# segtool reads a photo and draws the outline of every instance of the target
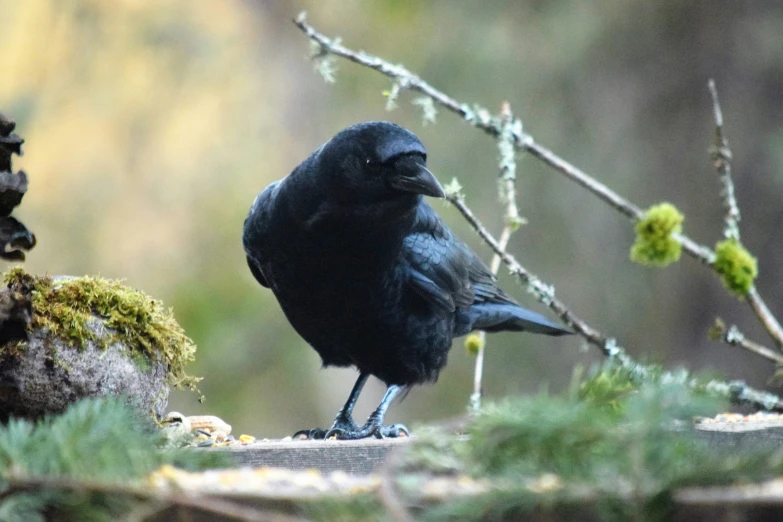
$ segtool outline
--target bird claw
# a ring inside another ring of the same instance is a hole
[[[360,429],[350,417],[344,415],[338,414],[332,426],[326,430],[317,428],[308,430],[301,430],[295,433],[291,438],[302,440],[328,440],[334,438],[341,439],[343,433],[350,433],[358,431]]]
[[[340,440],[358,440],[372,437],[379,439],[405,437],[409,436],[409,431],[404,425],[400,424],[385,426],[369,423],[364,426],[350,430],[338,428],[332,428],[325,433],[324,439],[329,440],[333,439]]]
[[[331,440],[333,439],[338,440],[345,439],[344,434],[352,432],[349,430],[345,430],[338,428],[330,428],[325,435],[324,440]]]
[[[327,430],[317,428],[312,429],[306,429],[298,431],[292,435],[292,439],[297,440],[324,440]]]
[[[394,438],[409,437],[410,435],[408,428],[402,424],[393,424],[395,425],[381,426],[377,431],[381,436],[376,438]]]
[[[403,424],[398,424],[383,426],[369,423],[361,427],[355,425],[351,427],[343,426],[334,426],[327,430],[320,429],[300,430],[291,437],[296,440],[358,440],[373,437],[377,439],[394,438],[406,437],[410,436],[409,430]]]

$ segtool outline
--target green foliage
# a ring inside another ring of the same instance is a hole
[[[576,390],[579,400],[594,406],[605,408],[612,412],[620,413],[629,394],[638,390],[639,384],[630,370],[618,365],[606,364],[597,368],[585,379],[579,383]],[[659,374],[657,367],[654,373]]]
[[[538,473],[565,472],[570,476],[588,478],[591,462],[582,456],[588,452],[597,458],[606,459],[609,451],[615,451],[601,444],[606,426],[612,421],[607,410],[592,408],[586,403],[578,403],[564,397],[529,397],[523,399],[507,400],[486,407],[469,430],[471,439],[469,445],[473,471],[475,475],[518,473],[533,475]]]
[[[135,495],[100,490],[104,485],[141,486],[147,474],[165,464],[194,469],[225,465],[224,457],[212,453],[177,450],[161,450],[163,439],[148,417],[134,410],[120,399],[102,400],[85,400],[69,408],[64,414],[33,423],[29,421],[13,419],[0,430],[0,488],[5,494],[0,502],[0,520],[44,520],[43,516],[55,514],[66,520],[110,520],[136,503]],[[93,484],[92,488],[79,488],[77,484]],[[43,487],[54,481],[62,487]],[[73,482],[74,488],[66,487]]]
[[[632,261],[645,265],[665,266],[680,259],[682,246],[671,234],[681,233],[684,217],[671,203],[662,203],[649,208],[642,219],[637,222],[635,227],[636,235],[636,240],[631,249],[630,257]]]
[[[200,379],[187,375],[184,367],[194,359],[196,347],[173,317],[172,311],[143,293],[125,286],[118,281],[86,276],[55,281],[51,277],[30,275],[20,268],[15,268],[4,275],[4,282],[14,290],[31,296],[33,305],[33,320],[29,326],[30,330],[43,329],[79,348],[89,340],[104,348],[117,341],[134,351],[134,359],[142,366],[162,357],[168,366],[170,383],[175,386],[186,386],[196,390],[196,384]],[[94,326],[95,316],[100,317],[104,325],[111,330],[107,335],[98,335]],[[13,349],[20,349],[17,344]]]
[[[411,473],[434,475],[465,475],[477,480],[488,480],[494,485],[485,492],[446,502],[427,511],[424,518],[430,520],[478,520],[540,510],[567,511],[592,499],[597,513],[602,519],[621,519],[666,520],[671,508],[670,494],[674,488],[689,485],[714,485],[770,478],[783,471],[783,453],[765,449],[727,453],[714,451],[688,432],[693,416],[711,415],[719,410],[720,402],[698,389],[693,391],[692,377],[673,378],[671,374],[654,372],[649,382],[637,384],[631,373],[623,369],[604,366],[596,370],[585,380],[576,384],[567,396],[540,395],[506,400],[486,407],[469,424],[466,438],[455,438],[442,432],[426,433],[415,442],[401,468]],[[401,478],[397,485],[415,494],[416,482]]]
[[[727,289],[739,297],[744,298],[751,288],[758,274],[757,260],[747,251],[744,246],[735,239],[730,238],[717,243],[715,248],[716,256],[714,267]]]

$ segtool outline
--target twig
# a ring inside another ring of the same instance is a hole
[[[540,279],[526,270],[514,257],[505,250],[498,240],[496,240],[466,205],[462,197],[449,195],[448,199],[462,214],[469,223],[502,261],[508,266],[511,273],[519,278],[528,291],[549,307],[562,321],[581,335],[590,343],[600,348],[608,358],[616,355],[613,351],[605,349],[609,339],[580,319],[555,297],[552,287],[543,283]]]
[[[519,121],[514,119],[509,102],[504,102],[501,111],[503,130],[498,140],[500,172],[499,186],[500,198],[505,207],[505,213],[504,224],[499,241],[500,248],[505,251],[511,236],[525,221],[519,214],[517,201],[516,178],[516,153],[513,143],[513,134],[516,128],[522,125]],[[479,340],[479,348],[476,358],[474,373],[474,388],[470,398],[470,406],[473,411],[480,409],[483,392],[483,371],[486,342],[486,332],[482,330],[478,332]],[[497,275],[501,262],[500,255],[494,254],[490,268],[493,275]]]
[[[633,360],[617,342],[614,338],[608,337],[592,327],[576,315],[554,296],[554,291],[551,286],[544,283],[536,276],[528,271],[510,254],[503,249],[498,241],[494,238],[477,218],[459,195],[447,195],[448,199],[462,214],[473,228],[509,268],[510,272],[520,280],[525,288],[541,302],[549,307],[561,320],[572,328],[590,344],[597,347],[609,360],[629,370],[635,379],[643,382],[651,372],[648,367]],[[752,388],[742,381],[733,381],[729,382],[714,380],[706,385],[710,392],[736,403],[744,403],[770,410],[783,411],[783,400],[776,395]]]
[[[480,342],[474,369],[474,378],[473,393],[471,394],[469,403],[471,410],[476,411],[480,408],[483,391],[483,374],[484,358],[486,343],[486,331],[482,330],[478,334]],[[498,241],[498,245],[504,252],[507,247],[512,231],[510,225],[505,225],[501,233],[500,239]],[[500,256],[496,252],[493,256],[490,268],[493,275],[497,275],[501,262]]]
[[[516,175],[516,151],[514,145],[514,136],[522,132],[522,125],[520,120],[514,118],[509,102],[504,102],[501,109],[501,131],[498,141],[498,145],[500,169],[500,199],[505,207],[505,217],[504,222],[505,226],[510,228],[512,232],[518,229],[525,221],[519,214],[517,202]]]
[[[294,24],[312,40],[319,44],[324,52],[347,59],[353,62],[376,71],[394,80],[396,85],[425,95],[433,99],[436,103],[458,115],[468,122],[495,138],[500,137],[503,131],[502,123],[499,118],[493,118],[487,109],[476,106],[471,107],[458,101],[435,88],[401,65],[394,65],[382,59],[361,51],[356,52],[342,45],[338,40],[330,38],[317,31],[307,23],[303,12],[294,20]],[[527,151],[583,186],[632,219],[639,219],[644,214],[640,208],[623,198],[601,183],[559,157],[544,147],[536,144],[530,135],[522,132],[521,128],[512,133],[514,147],[519,150]]]
[[[783,349],[783,329],[777,319],[769,309],[759,294],[757,289],[754,284],[750,289],[746,297],[749,304],[752,308],[759,319],[770,334],[778,348]]]
[[[721,341],[729,345],[742,347],[779,365],[783,364],[783,355],[760,344],[746,338],[736,325],[732,325],[727,328],[721,319],[717,318],[710,330],[710,339]]]
[[[732,154],[723,130],[723,117],[714,80],[710,79],[707,84],[712,97],[715,126],[715,144],[710,150],[710,154],[723,186],[721,194],[725,211],[725,218],[724,237],[739,241],[740,237],[739,223],[740,219],[740,211],[736,200],[734,186],[731,171],[731,164]],[[750,306],[772,337],[778,347],[783,349],[783,329],[778,321],[766,305],[754,285],[746,296]]]
[[[397,85],[428,96],[441,106],[455,113],[469,123],[497,139],[503,131],[499,118],[493,117],[486,109],[461,103],[435,88],[402,66],[392,64],[362,51],[356,52],[343,46],[337,39],[331,39],[320,33],[307,23],[303,12],[293,22],[300,29],[326,53],[336,55],[377,71],[393,79]],[[648,372],[646,367],[633,361],[617,343],[615,339],[605,336],[574,315],[564,304],[555,298],[553,289],[525,270],[481,224],[458,196],[450,196],[450,200],[490,246],[496,254],[522,282],[527,289],[591,344],[599,348],[605,356],[626,367],[641,378]],[[643,218],[643,210],[546,148],[536,143],[530,135],[522,132],[520,127],[512,136],[516,150],[526,151],[587,189],[621,213],[634,221]],[[783,402],[775,395],[753,389],[741,381],[723,382],[713,380],[711,388],[714,393],[724,396],[735,402],[748,403],[768,409],[783,410]],[[783,329],[753,286],[746,297],[749,304],[777,345],[783,348]],[[686,253],[712,268],[716,254],[709,248],[699,244],[683,234],[677,234],[676,239],[681,242]]]
[[[710,155],[721,180],[722,188],[721,194],[726,214],[725,219],[724,237],[739,240],[740,233],[739,231],[740,211],[736,200],[734,186],[731,173],[731,165],[732,153],[723,132],[723,118],[715,83],[713,79],[709,79],[708,87],[712,97],[714,117],[716,126],[715,131],[715,144],[710,150]]]
[[[497,139],[503,131],[500,119],[491,115],[486,109],[461,103],[435,88],[402,66],[393,64],[363,51],[356,52],[342,45],[338,39],[332,39],[317,31],[306,22],[305,14],[301,13],[294,21],[295,25],[313,41],[320,45],[323,52],[344,58],[374,70],[392,79],[401,87],[429,96],[437,104],[456,114],[469,123]],[[538,143],[528,134],[520,131],[513,134],[514,146],[518,150],[527,152],[582,186],[632,220],[639,220],[643,215],[643,211],[637,206],[610,189],[606,186]],[[778,347],[783,348],[783,328],[768,308],[754,286],[746,296],[748,303]],[[706,265],[712,267],[715,259],[715,253],[709,248],[699,244],[683,234],[677,234],[676,238],[682,243],[684,252]]]
[[[735,195],[735,191],[731,171],[731,160],[733,156],[723,130],[723,117],[714,80],[710,79],[707,84],[712,97],[715,126],[715,144],[710,150],[710,155],[721,180],[722,188],[721,194],[725,211],[725,225],[723,233],[724,237],[739,241],[740,237],[739,222],[741,218]],[[747,294],[747,299],[754,312],[771,335],[779,348],[783,348],[783,329],[760,296],[754,285]],[[746,341],[754,345],[761,346],[751,341]],[[762,354],[757,350],[747,348],[757,353]]]

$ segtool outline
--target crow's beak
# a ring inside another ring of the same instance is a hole
[[[389,184],[393,187],[402,191],[434,197],[441,198],[445,197],[445,193],[443,188],[433,174],[425,167],[419,163],[415,163],[403,171],[398,173],[389,180]]]

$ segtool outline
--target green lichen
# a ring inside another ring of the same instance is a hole
[[[473,356],[477,356],[481,350],[484,346],[484,342],[480,335],[475,333],[467,336],[464,342],[465,349],[468,353]]]
[[[645,265],[665,266],[679,260],[683,246],[672,236],[681,232],[684,216],[671,203],[662,203],[649,208],[642,219],[638,221],[635,227],[636,233],[636,240],[631,249],[630,257],[632,261]]]
[[[30,331],[45,329],[53,336],[60,339],[77,348],[83,348],[88,341],[103,349],[115,343],[120,343],[130,349],[132,358],[142,370],[151,368],[151,361],[163,360],[168,368],[168,380],[171,385],[197,391],[196,383],[202,379],[189,376],[185,371],[185,366],[194,359],[196,347],[173,317],[172,311],[143,293],[125,286],[119,281],[87,276],[55,280],[48,276],[36,276],[26,273],[22,268],[15,268],[4,275],[4,282],[14,291],[30,296],[33,307],[33,321],[27,326]],[[103,331],[95,325],[101,325],[108,330]]]
[[[757,260],[735,239],[731,238],[717,243],[715,248],[716,256],[714,267],[727,289],[741,298],[745,297],[753,285],[758,273]]]

